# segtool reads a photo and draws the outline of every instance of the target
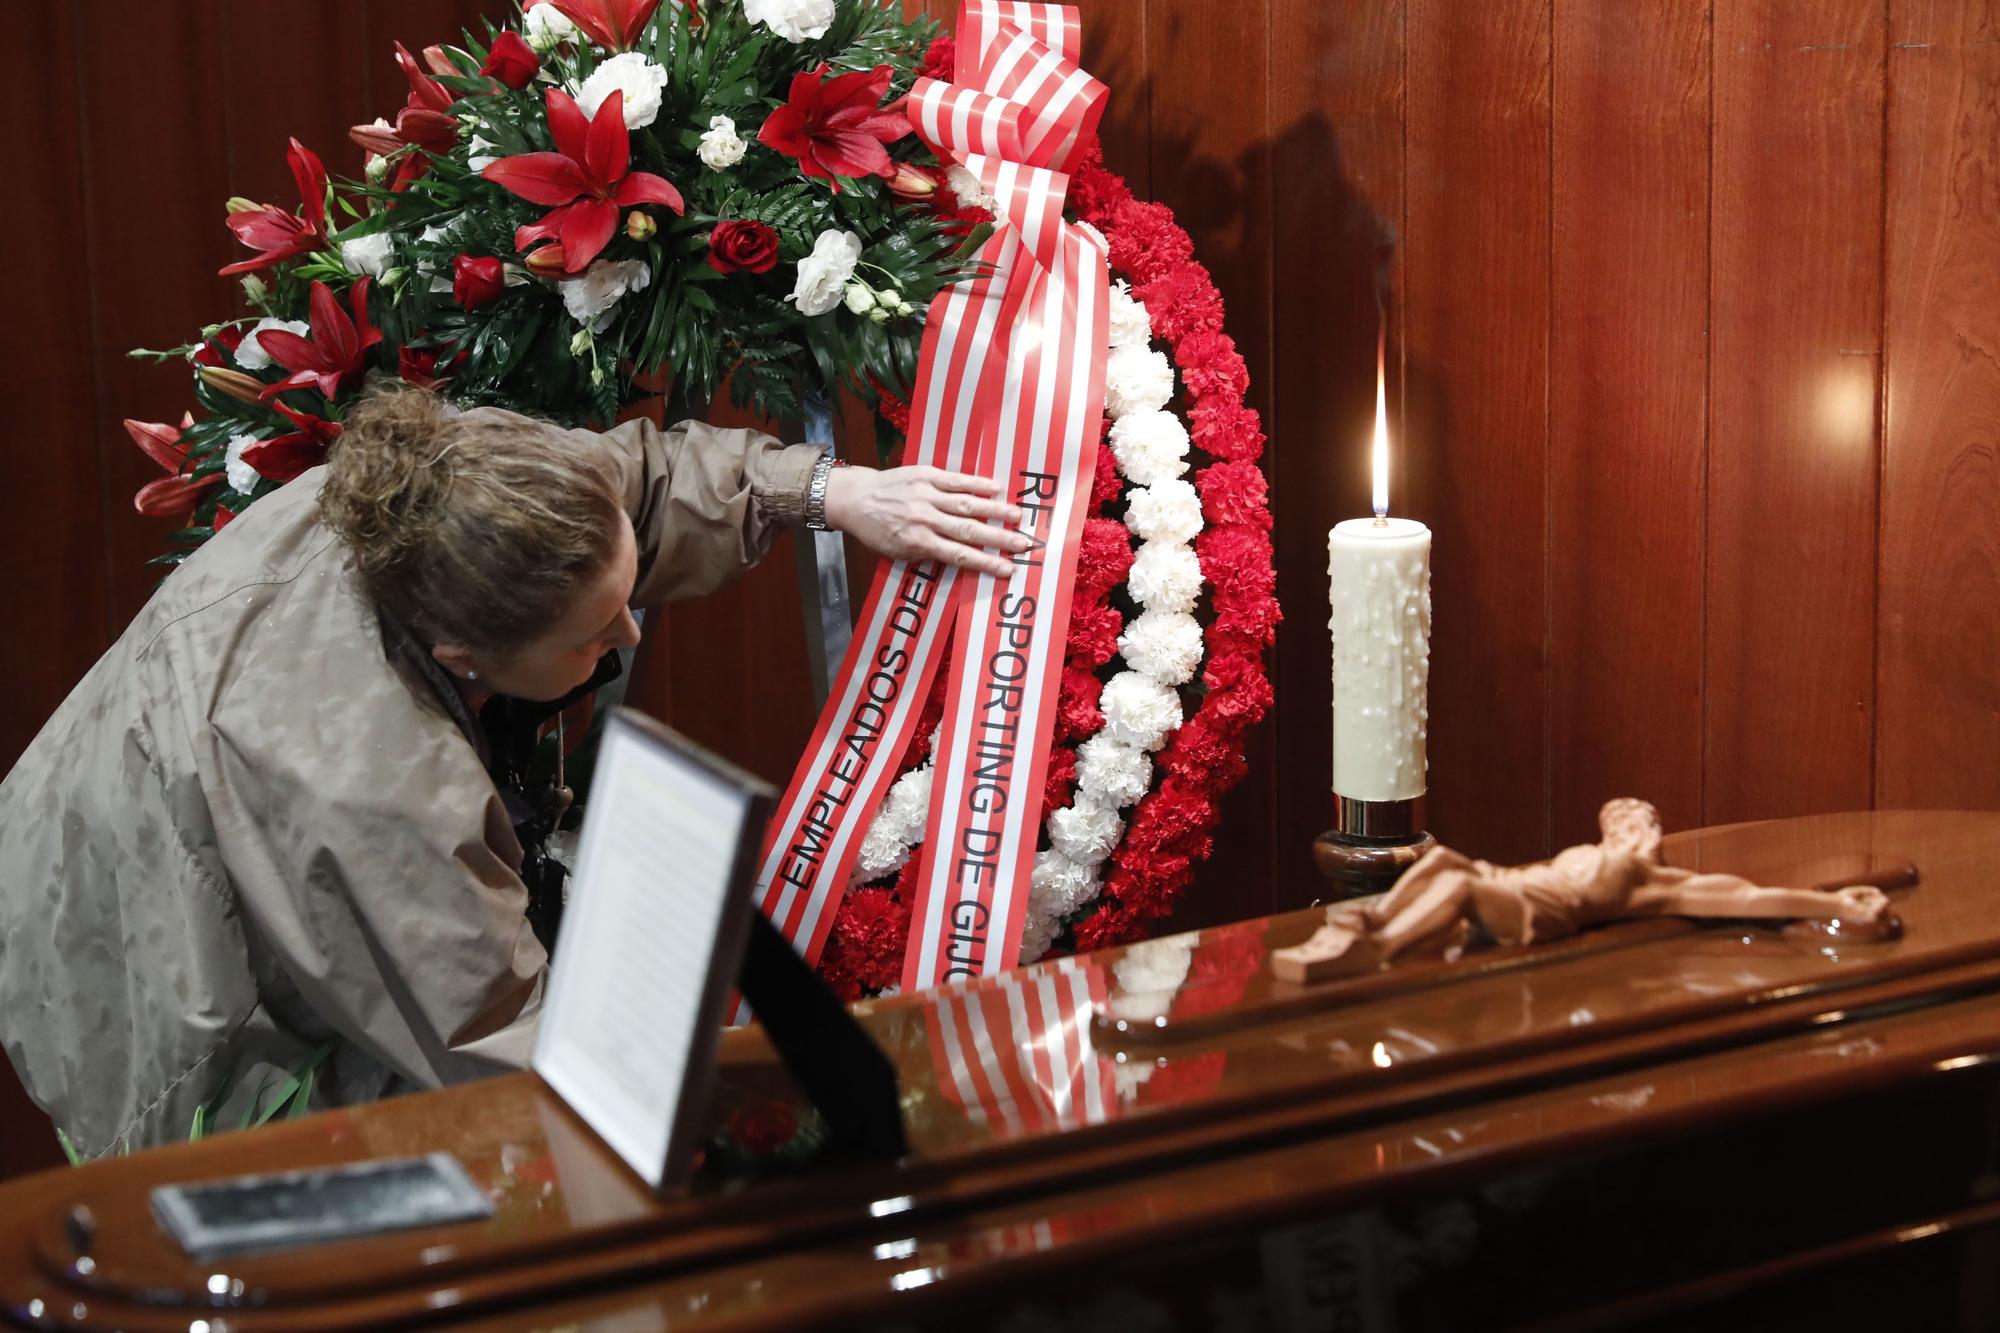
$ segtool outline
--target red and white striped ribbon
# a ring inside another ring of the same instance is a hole
[[[1101,418],[1106,276],[1100,245],[1062,223],[1063,174],[1096,122],[1106,90],[1072,65],[1080,21],[1069,7],[975,0],[961,12],[960,37],[978,70],[999,81],[966,87],[921,79],[906,104],[917,129],[941,156],[968,166],[996,200],[996,230],[977,257],[982,276],[939,293],[929,312],[911,413],[909,461],[1019,481],[1022,471],[1059,474],[1065,484],[1035,481],[1049,496],[1031,512],[1039,546],[1005,586],[984,575],[968,600],[967,577],[946,566],[893,562],[879,569],[814,735],[772,822],[758,880],[760,906],[810,961],[818,959],[866,829],[892,781],[958,612],[991,616],[1001,594],[1018,583],[1054,612],[1037,626],[1034,731],[1021,734],[1032,759],[1015,781],[1039,788],[1081,511],[1075,502],[1077,477],[1088,480]],[[1017,882],[995,899],[1012,930],[989,950],[996,969],[1013,963],[1036,833],[1033,822],[1009,835],[1027,839]],[[952,706],[944,732],[964,746],[972,724]],[[1091,332],[1079,339],[1072,326],[1080,310]]]
[[[1111,1062],[1093,1049],[1090,1033],[1093,1008],[1104,1000],[1107,987],[1101,970],[1077,959],[1065,959],[1051,965],[975,986],[943,988],[932,998],[927,1014],[929,1043],[942,1088],[972,1121],[994,1126],[1005,1138],[1042,1130],[1068,1129],[1105,1122],[1116,1109],[1115,1077]]]

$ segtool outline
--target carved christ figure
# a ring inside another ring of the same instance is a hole
[[[1669,915],[1711,918],[1804,919],[1873,926],[1887,915],[1888,899],[1881,889],[1865,884],[1831,889],[1761,887],[1735,875],[1695,872],[1661,864],[1657,858],[1663,830],[1656,809],[1647,802],[1624,797],[1607,803],[1600,812],[1601,842],[1567,848],[1549,861],[1504,868],[1437,846],[1402,875],[1392,890],[1371,905],[1335,908],[1322,928],[1303,945],[1273,952],[1274,970],[1287,979],[1304,980],[1342,959],[1361,965],[1385,963],[1410,949],[1452,943],[1471,923],[1483,926],[1500,944],[1519,945],[1561,938],[1593,925],[1621,919]]]

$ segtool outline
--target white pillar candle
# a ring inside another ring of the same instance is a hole
[[[1413,799],[1426,791],[1427,695],[1431,609],[1429,558],[1432,533],[1414,519],[1358,519],[1340,522],[1329,534],[1333,703],[1333,791],[1354,801],[1386,802]]]

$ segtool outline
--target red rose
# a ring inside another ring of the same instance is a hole
[[[518,33],[508,29],[496,38],[480,71],[484,75],[495,78],[510,88],[517,90],[524,88],[535,78],[540,68],[540,58]]]
[[[779,236],[775,229],[765,223],[752,220],[734,219],[718,223],[709,236],[708,265],[726,275],[740,270],[763,274],[773,268],[778,260]]]
[[[923,56],[918,72],[920,76],[949,82],[953,77],[955,66],[955,45],[952,37],[945,35],[934,39]]]
[[[477,257],[461,254],[454,258],[452,293],[455,301],[468,311],[476,309],[499,297],[504,292],[504,274],[502,261],[495,257]]]

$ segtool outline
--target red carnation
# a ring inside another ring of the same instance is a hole
[[[497,79],[508,87],[517,90],[525,88],[536,76],[540,68],[540,59],[524,39],[513,30],[505,30],[495,40],[479,73]]]
[[[1197,262],[1191,261],[1181,267],[1161,274],[1134,293],[1145,303],[1154,333],[1176,344],[1192,333],[1220,331],[1223,326],[1223,307],[1220,295],[1206,269]]]
[[[1104,724],[1103,714],[1098,707],[1102,687],[1095,675],[1088,671],[1073,667],[1064,667],[1060,681],[1057,704],[1057,740],[1081,739],[1095,734]]]
[[[1205,577],[1218,591],[1241,595],[1247,592],[1268,593],[1274,585],[1273,556],[1270,534],[1260,529],[1237,524],[1225,524],[1206,529],[1196,539],[1195,546]]]
[[[1049,811],[1067,807],[1072,803],[1077,771],[1077,758],[1074,750],[1066,746],[1056,746],[1050,753],[1045,777],[1043,818]]]
[[[1100,512],[1104,506],[1118,499],[1123,491],[1123,484],[1116,470],[1115,456],[1109,448],[1100,447],[1097,453],[1089,503],[1090,512],[1094,515]],[[1110,420],[1107,415],[1106,426],[1108,431]]]
[[[1239,400],[1250,386],[1247,366],[1232,339],[1219,331],[1199,331],[1187,335],[1176,347],[1176,360],[1181,368],[1183,384],[1192,396],[1221,396]]]
[[[475,310],[502,295],[504,291],[504,265],[497,257],[476,257],[461,253],[452,260],[453,275],[452,294],[455,301],[468,311]]]
[[[718,223],[709,235],[707,263],[717,271],[725,274],[740,271],[762,274],[773,268],[778,261],[779,235],[774,228],[762,221],[734,219]]]
[[[1205,469],[1196,480],[1202,498],[1204,513],[1211,524],[1248,526],[1268,530],[1273,522],[1268,506],[1268,484],[1262,472],[1251,462],[1229,461],[1217,463]]]
[[[1067,663],[1077,667],[1092,670],[1110,661],[1117,653],[1117,639],[1124,627],[1124,617],[1117,608],[1098,598],[1087,599],[1073,599],[1066,657]]]
[[[1085,521],[1078,549],[1075,586],[1077,595],[1094,600],[1102,597],[1126,579],[1135,558],[1129,531],[1121,521],[1091,517]]]
[[[796,1117],[791,1105],[779,1102],[770,1102],[738,1109],[729,1116],[726,1131],[730,1139],[751,1157],[763,1157],[790,1142],[796,1132]]]
[[[1204,668],[1203,677],[1212,694],[1204,701],[1204,711],[1212,710],[1218,725],[1238,729],[1262,719],[1272,703],[1272,689],[1257,659],[1248,655],[1231,653],[1212,656]]]
[[[1189,412],[1190,429],[1193,442],[1213,457],[1219,460],[1252,461],[1261,454],[1265,438],[1258,413],[1237,402],[1211,399],[1197,402]]]
[[[893,67],[885,64],[828,78],[828,66],[823,63],[815,70],[799,72],[791,82],[787,104],[774,110],[758,132],[758,142],[797,161],[805,176],[826,179],[892,175],[895,167],[884,145],[906,136],[913,128],[907,116],[895,107],[884,108],[880,104],[890,85]]]

